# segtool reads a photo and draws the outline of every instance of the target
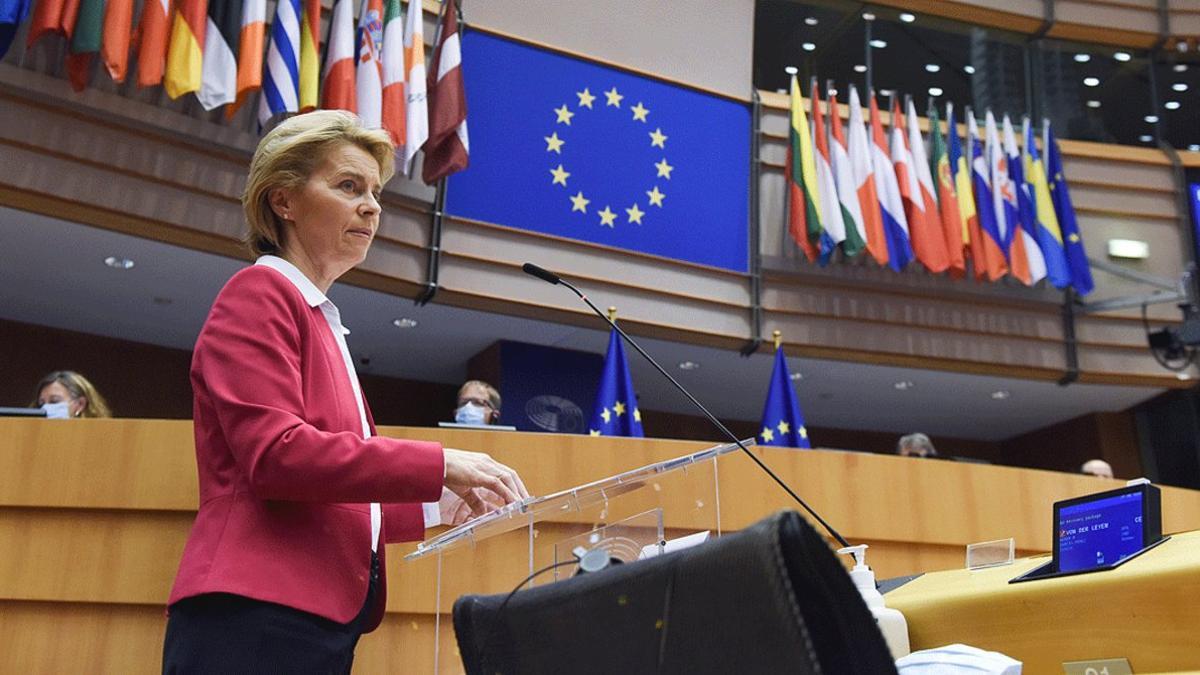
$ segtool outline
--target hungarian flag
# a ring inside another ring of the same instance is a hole
[[[124,82],[128,66],[133,18],[133,0],[107,0],[104,16],[101,50],[101,59],[114,82]]]
[[[245,0],[242,9],[238,45],[236,97],[234,102],[226,108],[227,117],[232,117],[252,93],[261,87],[262,79],[265,30],[265,20],[266,4],[265,0]]]
[[[872,132],[872,145],[871,152],[872,166],[879,198],[881,218],[887,245],[889,266],[898,272],[908,265],[913,257],[907,220],[904,209],[902,194],[900,190],[898,176],[888,152],[888,146],[874,92],[870,94],[870,121]]]
[[[95,55],[100,51],[105,8],[105,0],[79,0],[78,10],[73,30],[68,33],[70,40],[66,64],[69,80],[73,89],[78,93],[85,88],[90,78],[91,65]]]
[[[384,19],[382,58],[383,75],[382,104],[382,126],[388,133],[397,148],[402,148],[406,140],[406,105],[404,83],[405,71],[403,33],[403,19],[399,0],[387,0]],[[410,11],[414,10],[413,5],[418,3],[410,2]],[[421,11],[419,5],[415,11]],[[444,7],[449,3],[442,3]]]
[[[830,162],[828,143],[820,103],[818,85],[814,77],[811,84],[811,99],[813,123],[812,132],[815,150],[814,156],[816,166],[818,203],[823,231],[819,241],[819,261],[821,265],[827,264],[834,251],[846,238],[846,226],[842,213]]]
[[[842,127],[836,94],[831,92],[828,107],[831,131],[829,143],[837,193],[845,228],[846,239],[843,243],[843,250],[847,256],[857,256],[866,247],[866,233],[862,211],[847,145],[847,141]]]
[[[1025,117],[1023,123],[1024,153],[1022,157],[1025,180],[1033,196],[1037,239],[1045,260],[1047,275],[1052,285],[1061,289],[1071,284],[1071,277],[1064,246],[1063,237],[1053,206],[1043,163],[1038,151],[1029,118]]]
[[[352,0],[336,0],[331,20],[321,94],[321,108],[338,110],[357,111],[355,72],[355,38]]]
[[[207,20],[207,0],[179,0],[172,27],[164,79],[164,86],[169,97],[175,99],[187,93],[197,91],[201,85],[202,64]]]
[[[0,59],[5,55],[13,40],[19,27],[28,16],[32,0],[0,0]]]
[[[169,22],[172,10],[172,0],[145,0],[143,7],[138,31],[140,38],[138,49],[137,80],[139,87],[156,86],[163,81],[168,48]]]
[[[860,206],[867,250],[880,265],[888,264],[889,258],[876,181],[871,160],[872,151],[862,115],[862,108],[856,87],[850,84],[849,103],[849,128],[848,151],[853,177]]]
[[[426,95],[426,75],[423,32],[423,13],[421,9],[421,3],[415,0],[410,0],[404,35],[405,62],[407,69],[405,80],[406,118],[406,137],[404,147],[404,164],[406,176],[412,177],[413,161],[417,153],[425,143],[429,135],[428,113]]]
[[[56,33],[66,36],[69,40],[75,25],[79,9],[79,0],[44,0],[36,3],[33,10],[33,17],[27,35],[27,49],[32,47],[41,37],[48,33]]]
[[[196,97],[207,111],[219,106],[234,102],[237,97],[237,57],[241,27],[241,0],[208,0],[206,33],[203,57],[201,87]]]
[[[1035,284],[1045,277],[1047,273],[1046,262],[1036,238],[1036,208],[1031,187],[1025,179],[1023,163],[1010,119],[1006,113],[1003,118],[1003,140],[1006,166],[1017,197],[1018,207],[1017,227],[1013,234],[1013,250],[1014,254],[1023,249],[1029,272],[1029,285]]]
[[[935,190],[914,105],[910,97],[906,104],[908,139],[907,158],[909,162],[910,186],[915,179],[913,198],[915,203],[919,203],[920,217],[910,221],[910,235],[917,258],[933,273],[940,273],[949,268],[950,260],[946,249],[945,236],[942,230],[939,209],[935,196]]]
[[[790,236],[802,250],[810,261],[816,261],[818,253],[815,244],[822,232],[816,190],[817,179],[810,132],[797,79],[793,74],[790,86],[790,110],[789,141],[786,171],[788,190],[788,223]]]
[[[950,273],[952,277],[961,279],[965,276],[966,268],[964,256],[964,230],[946,145],[943,138],[936,108],[931,106],[929,115],[932,154],[930,160],[937,191],[940,210],[940,219],[950,263]],[[952,127],[948,127],[948,134],[956,134]]]
[[[430,186],[445,177],[467,167],[469,160],[469,146],[466,117],[467,111],[461,64],[461,42],[457,18],[457,5],[452,2],[445,2],[432,61],[429,89],[430,136],[425,145],[425,156],[422,169],[422,180]]]
[[[319,43],[319,33],[321,22],[321,0],[305,0],[300,30],[299,77],[299,108],[302,113],[317,108],[319,103],[318,91],[320,76]]]
[[[276,6],[276,14],[272,24],[258,114],[259,124],[264,126],[273,117],[287,113],[299,112],[299,78],[300,0],[279,0]]]
[[[969,140],[972,156],[972,180],[981,234],[979,243],[984,255],[985,269],[989,280],[995,282],[1007,273],[1008,267],[1003,245],[1003,239],[997,221],[989,167],[973,114],[968,107],[966,114]]]
[[[1064,172],[1060,149],[1049,121],[1043,120],[1043,147],[1047,157],[1047,177],[1050,183],[1049,188],[1054,208],[1064,239],[1066,256],[1071,277],[1071,284],[1078,294],[1085,295],[1094,290],[1094,283],[1090,268],[1090,264],[1078,225]]]
[[[381,0],[363,0],[358,26],[357,41],[358,45],[356,75],[356,90],[358,113],[367,128],[381,128],[382,78],[381,50],[383,35],[383,8]]]
[[[985,277],[987,270],[987,264],[983,246],[983,240],[973,192],[971,171],[959,137],[952,103],[947,103],[947,126],[949,163],[952,168],[957,196],[963,243],[969,250],[975,278],[979,281]],[[974,127],[973,120],[967,120],[969,126]]]

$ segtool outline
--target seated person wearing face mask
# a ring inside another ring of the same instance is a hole
[[[39,407],[46,411],[47,418],[56,419],[85,418],[108,418],[112,415],[107,403],[90,381],[78,373],[71,371],[54,371],[45,376],[39,383],[36,390],[36,397],[29,407]]]
[[[458,393],[454,421],[459,424],[487,425],[496,424],[500,418],[501,398],[497,390],[488,383],[478,380],[471,380],[463,384]]]

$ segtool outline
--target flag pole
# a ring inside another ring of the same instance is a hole
[[[607,314],[610,321],[615,322],[617,315],[617,308],[614,306],[609,306],[607,309]]]
[[[780,330],[774,330],[772,334],[773,336],[774,347],[777,351],[780,347],[782,342]]]

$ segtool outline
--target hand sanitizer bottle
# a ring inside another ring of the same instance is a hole
[[[867,565],[865,560],[867,544],[847,547],[838,550],[838,554],[851,554],[855,560],[855,565],[849,572],[851,578],[868,608],[874,617],[894,659],[898,659],[911,653],[906,620],[900,611],[886,606],[883,597],[876,588],[875,574]]]

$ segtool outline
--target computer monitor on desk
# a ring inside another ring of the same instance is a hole
[[[0,406],[0,417],[47,417],[46,411],[40,408],[32,408],[6,407]]]

